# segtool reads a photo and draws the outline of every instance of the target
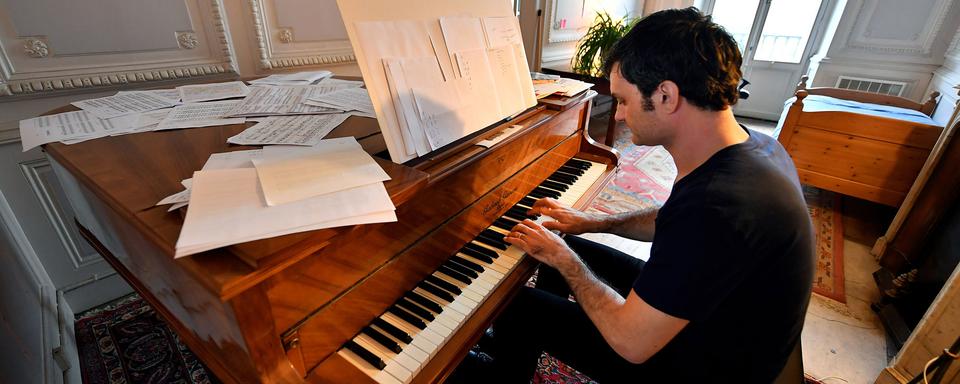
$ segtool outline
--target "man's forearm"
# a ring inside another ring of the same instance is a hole
[[[587,266],[581,261],[579,257],[575,257],[568,265],[557,268],[567,282],[580,306],[584,309],[588,316],[604,337],[611,344],[617,336],[618,329],[617,325],[619,310],[623,307],[625,299],[605,283],[599,280]]]
[[[629,238],[642,241],[652,241],[654,236],[655,222],[659,208],[649,208],[642,210],[602,216],[599,224],[601,232],[610,233]]]

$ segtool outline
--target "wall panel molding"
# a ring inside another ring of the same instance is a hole
[[[111,51],[85,54],[57,54],[57,45],[41,36],[18,36],[13,26],[12,13],[9,9],[0,9],[0,29],[0,77],[0,99],[19,97],[37,97],[88,92],[133,85],[143,87],[196,78],[214,80],[238,77],[238,73],[224,10],[223,0],[184,0],[192,30],[171,29],[169,37],[173,49],[140,50],[128,47]]]
[[[20,163],[20,167],[34,194],[42,206],[47,219],[53,226],[56,233],[75,268],[79,268],[87,266],[103,261],[102,257],[85,243],[81,241],[72,221],[72,213],[65,212],[63,208],[58,202],[66,199],[57,199],[54,195],[54,188],[59,190],[59,186],[51,185],[56,182],[56,177],[47,158],[41,158]]]
[[[875,1],[861,1],[855,18],[856,22],[846,45],[849,48],[883,54],[930,56],[933,52],[934,47],[938,37],[950,12],[953,0],[938,0],[932,6],[927,19],[919,33],[904,39],[871,36],[870,24],[877,15],[878,10],[883,3]]]
[[[283,6],[274,0],[248,0],[259,69],[266,70],[336,64],[356,62],[349,40],[345,38],[345,29],[340,36],[339,31],[330,34],[328,38],[312,39],[299,39],[296,32],[308,25],[280,25],[277,6]],[[322,2],[313,2],[317,14],[339,18],[339,13],[333,0]]]

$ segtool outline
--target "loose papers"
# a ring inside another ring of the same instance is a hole
[[[219,102],[211,102],[186,104],[175,107],[158,125],[156,130],[172,129],[209,126],[245,123],[245,118],[223,118],[241,102],[239,101],[221,101]]]
[[[192,85],[181,86],[177,88],[180,94],[181,101],[185,103],[190,103],[241,97],[246,96],[249,92],[248,88],[242,81],[236,81],[232,82]]]
[[[208,250],[234,244],[293,233],[324,228],[365,223],[396,221],[395,208],[382,184],[373,184],[337,193],[323,195],[292,203],[270,207],[263,204],[256,170],[247,168],[195,172],[190,204],[176,246],[175,257],[181,257]]]
[[[144,92],[131,92],[127,93],[119,93],[113,96],[77,101],[70,104],[89,112],[102,119],[108,119],[116,117],[170,107],[176,105],[178,101],[165,98],[152,93]]]
[[[321,70],[319,71],[309,71],[286,74],[275,74],[262,78],[250,81],[248,82],[252,85],[254,84],[261,85],[306,85],[311,84],[319,80],[328,78],[333,75],[331,71]]]
[[[365,152],[353,136],[323,141],[315,147],[294,150],[271,148],[265,148],[265,154],[273,156],[253,159],[259,178],[266,203],[271,206],[289,203],[311,197],[384,181],[391,179],[369,154]],[[275,155],[277,151],[283,151],[287,154]]]
[[[261,122],[247,129],[235,136],[228,138],[227,142],[240,145],[257,145],[280,144],[313,146],[319,143],[330,132],[346,120],[350,115],[340,113],[338,114],[291,116],[276,116],[264,118]]]
[[[371,158],[361,159],[355,151],[363,152],[354,138],[344,138],[326,141],[314,148],[275,146],[259,150],[234,152],[212,155],[202,171],[195,172],[190,190],[190,205],[176,247],[175,256],[180,257],[228,245],[287,234],[324,228],[369,223],[396,221],[395,208],[382,182],[368,180],[384,180],[388,177]],[[286,184],[283,193],[295,192],[299,196],[280,195],[290,201],[284,204],[267,205],[266,192],[277,185],[278,180]],[[324,155],[340,161],[349,160],[347,165],[337,165],[321,161]],[[258,164],[256,169],[247,167],[250,162]],[[333,166],[341,173],[331,173]],[[370,168],[370,161],[376,169]]]
[[[109,119],[101,119],[86,110],[75,111],[22,120],[19,123],[20,136],[24,152],[43,144],[59,141],[77,142],[129,131],[135,124],[138,116],[130,115]]]

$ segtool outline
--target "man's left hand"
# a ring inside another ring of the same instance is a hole
[[[577,258],[575,254],[559,236],[541,225],[531,220],[527,219],[513,227],[510,233],[505,236],[505,241],[520,248],[526,253],[532,256],[538,260],[554,268],[560,270],[571,261]]]

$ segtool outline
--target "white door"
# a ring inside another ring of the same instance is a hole
[[[828,0],[714,0],[704,4],[705,12],[712,14],[714,21],[724,27],[737,41],[743,55],[743,78],[751,83],[746,89],[751,93],[749,99],[741,100],[734,109],[735,115],[771,120],[778,120],[783,109],[784,101],[793,95],[796,84],[807,68],[813,47],[819,44],[822,28],[818,28],[823,21]]]

